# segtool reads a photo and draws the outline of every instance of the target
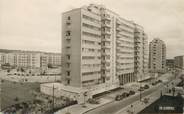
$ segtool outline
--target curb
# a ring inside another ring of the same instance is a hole
[[[111,103],[115,101],[114,100],[112,101],[111,101],[102,105],[99,106],[88,110],[80,114],[84,114],[90,111],[94,110],[103,106]]]

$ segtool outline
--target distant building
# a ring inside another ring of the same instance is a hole
[[[184,56],[177,56],[175,57],[174,58],[174,65],[176,69],[179,69],[184,70]]]
[[[25,51],[20,51],[18,52],[2,53],[0,53],[0,62],[1,66],[3,64],[10,64],[8,65],[16,67],[33,68],[47,68],[49,64],[54,67],[62,66],[61,65],[61,53],[47,53],[41,52]]]
[[[173,69],[174,67],[174,59],[166,59],[166,67],[170,69]]]
[[[14,54],[16,55],[16,62],[15,66],[19,67],[34,68],[40,68],[40,57],[41,57],[40,53],[18,53]]]
[[[62,59],[61,61],[62,57],[61,59],[61,53],[47,53],[48,60],[48,64],[50,64],[55,67],[56,66],[61,66]]]
[[[166,46],[164,42],[165,41],[163,41],[159,39],[155,39],[151,41],[149,45],[149,66],[150,72],[155,73],[164,73],[166,70]]]

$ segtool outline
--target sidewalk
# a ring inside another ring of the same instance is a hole
[[[100,100],[100,104],[95,105],[97,104],[92,104],[86,103],[86,107],[82,107],[84,106],[80,104],[78,104],[68,107],[65,108],[60,110],[59,111],[54,113],[55,114],[67,114],[65,113],[70,112],[70,114],[82,114],[86,112],[94,109],[104,105],[112,102],[114,100],[104,99],[106,98],[101,98]]]

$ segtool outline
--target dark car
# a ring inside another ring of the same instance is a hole
[[[129,95],[134,95],[135,93],[135,91],[131,91],[133,90],[129,91]]]
[[[140,91],[144,91],[144,87],[141,87],[137,90]]]
[[[123,99],[122,95],[117,95],[115,98],[116,101],[119,101]]]
[[[158,80],[158,83],[162,83],[163,81],[162,80]]]
[[[123,93],[122,94],[123,98],[130,96],[129,95],[129,93],[125,92]]]
[[[149,89],[149,85],[145,85],[144,88],[145,89]]]

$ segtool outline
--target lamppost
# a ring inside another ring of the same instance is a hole
[[[53,83],[53,105],[52,103],[53,107],[52,106],[53,110],[54,113],[54,104],[55,103],[54,99],[55,101],[54,97],[55,95],[54,94],[55,90],[54,85]]]
[[[86,100],[87,92],[85,92],[83,93],[84,97],[84,103],[83,107],[86,107]]]
[[[172,82],[172,87],[173,97],[175,93],[175,91],[174,82]]]
[[[133,105],[131,105],[131,113],[134,114]]]
[[[140,93],[140,102],[142,98],[141,90],[142,91],[141,87],[142,89],[141,84],[141,80],[140,82],[140,91],[139,89]]]

